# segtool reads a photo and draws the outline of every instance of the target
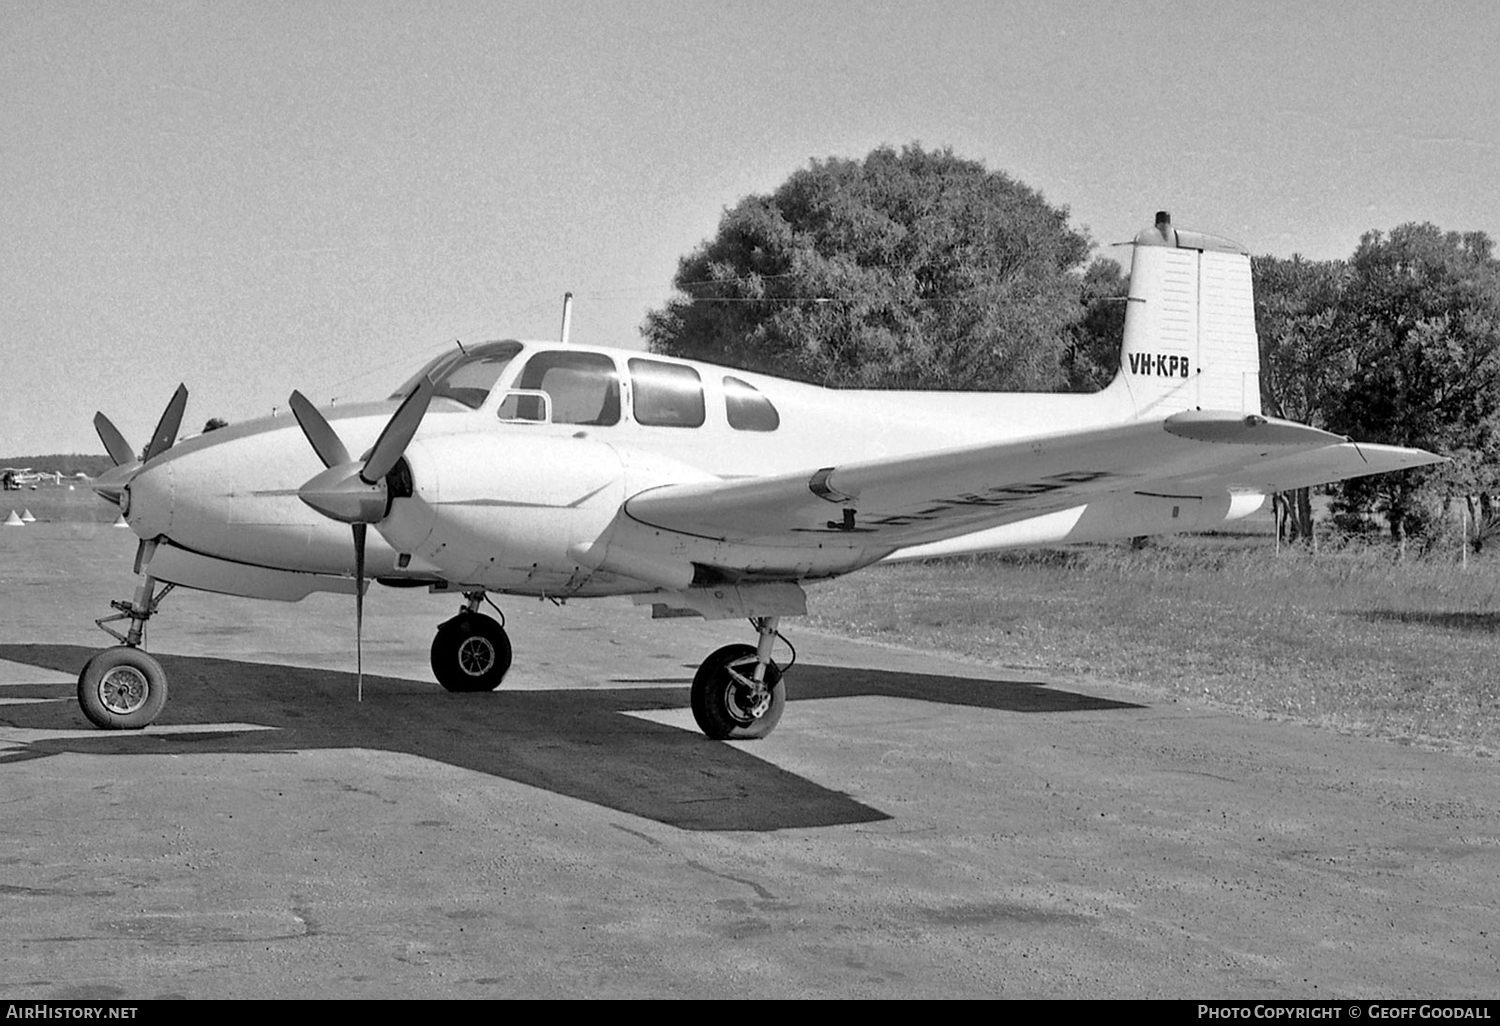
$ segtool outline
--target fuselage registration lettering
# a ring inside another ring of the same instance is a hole
[[[1128,353],[1129,369],[1132,374],[1162,377],[1174,377],[1187,378],[1189,374],[1189,361],[1187,357],[1173,354]]]
[[[973,493],[967,493],[938,500],[929,506],[910,513],[889,515],[864,521],[868,525],[879,527],[899,527],[919,522],[939,519],[945,514],[958,509],[979,507],[1000,508],[1048,494],[1071,485],[1086,484],[1112,475],[1105,471],[1073,472],[1050,476],[1037,481],[995,486]]]

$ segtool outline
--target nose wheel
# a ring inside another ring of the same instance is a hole
[[[123,645],[104,650],[91,658],[80,673],[78,695],[81,708],[87,718],[101,729],[130,730],[144,728],[152,722],[164,707],[168,692],[165,672],[156,660],[137,648]]]

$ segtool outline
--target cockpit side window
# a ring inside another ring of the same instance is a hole
[[[725,392],[727,418],[731,427],[738,430],[767,432],[776,430],[779,426],[779,413],[771,402],[749,383],[731,376],[727,376],[722,380]]]
[[[695,370],[690,367],[648,359],[630,359],[628,363],[631,375],[634,418],[640,424],[650,426],[699,427],[705,422],[705,402],[701,379]]]
[[[553,423],[604,426],[618,424],[621,410],[620,387],[613,360],[603,354],[555,350],[540,352],[528,361],[515,388],[547,392],[550,399],[551,419]]]
[[[423,375],[434,381],[434,396],[453,399],[472,409],[480,407],[506,368],[523,347],[518,342],[492,342],[443,354],[431,361],[390,397],[397,400],[409,394]]]

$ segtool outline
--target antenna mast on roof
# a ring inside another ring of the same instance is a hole
[[[559,341],[563,344],[569,344],[572,314],[573,294],[569,291],[564,294],[562,322]]]

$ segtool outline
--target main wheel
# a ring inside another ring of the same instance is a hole
[[[87,662],[79,676],[78,699],[85,716],[99,728],[109,730],[141,729],[152,723],[164,706],[168,695],[166,675],[158,662],[136,647],[118,646],[98,653]]]
[[[691,705],[696,722],[708,737],[718,740],[745,740],[766,737],[778,723],[785,705],[785,692],[780,671],[773,663],[766,666],[762,690],[754,687],[753,676],[756,666],[756,647],[737,643],[723,647],[712,654],[702,663],[695,676],[691,691]]]
[[[431,666],[438,682],[449,692],[476,692],[491,691],[501,683],[512,662],[512,648],[505,630],[497,621],[483,614],[464,612],[440,625],[431,647]]]

